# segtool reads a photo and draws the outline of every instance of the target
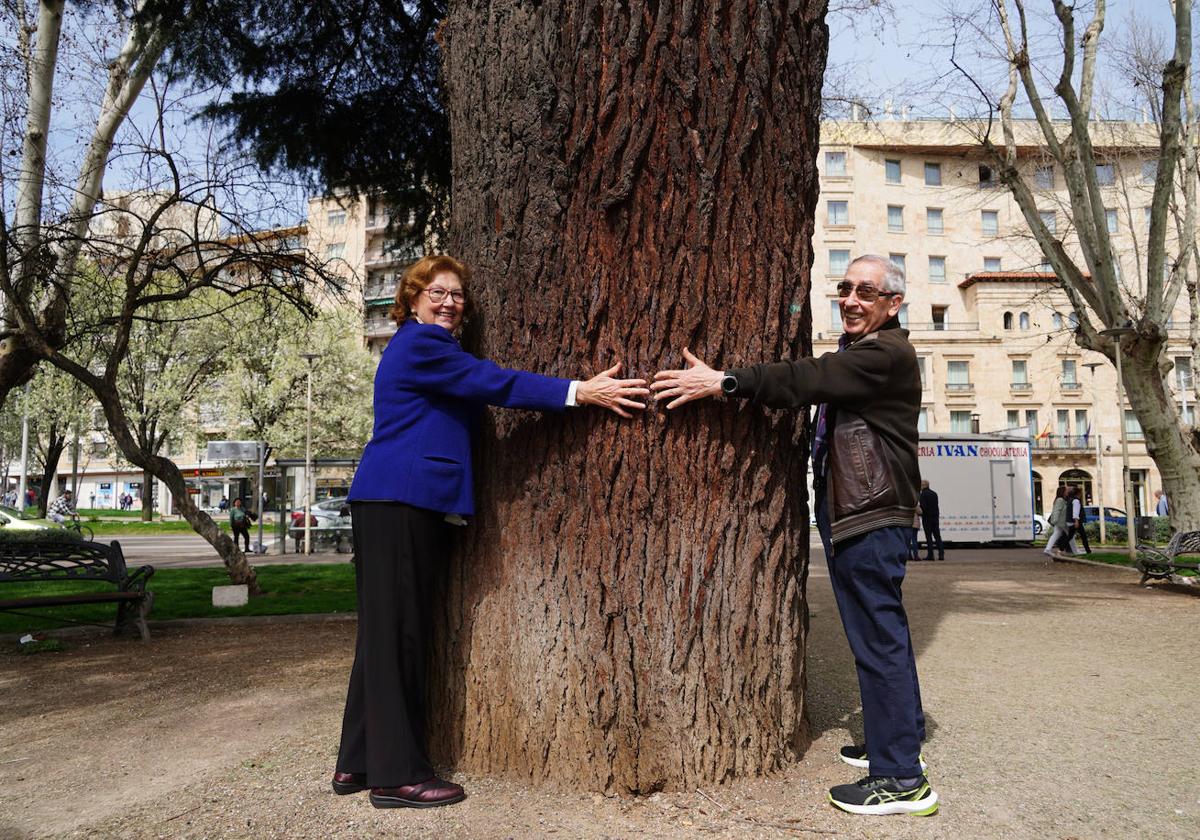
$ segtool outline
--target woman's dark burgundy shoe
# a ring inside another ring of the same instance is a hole
[[[464,789],[460,785],[435,777],[421,783],[391,788],[372,788],[370,794],[371,804],[377,808],[407,807],[412,808],[429,808],[449,805],[462,801],[465,797]]]
[[[338,771],[334,773],[332,781],[332,788],[335,793],[339,795],[345,795],[360,792],[367,788],[366,774],[360,773],[346,773]]]

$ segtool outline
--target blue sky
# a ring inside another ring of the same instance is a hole
[[[952,68],[949,59],[954,30],[950,22],[953,13],[973,12],[972,21],[987,22],[985,0],[893,0],[894,14],[882,18],[879,14],[831,15],[830,67],[849,64],[855,88],[873,95],[878,108],[890,97],[896,109],[908,104],[911,115],[946,116],[946,100],[959,95],[965,107],[967,81]],[[1132,12],[1165,34],[1173,31],[1170,0],[1109,0],[1104,39],[1110,42],[1126,27]],[[1057,21],[1044,19],[1051,14],[1050,0],[1026,0],[1030,15],[1044,16],[1039,28],[1045,35],[1041,53],[1050,56],[1057,48]],[[962,38],[958,56],[982,76],[999,71],[971,54],[979,44],[979,39]],[[1079,0],[1080,11],[1090,15],[1092,3]]]

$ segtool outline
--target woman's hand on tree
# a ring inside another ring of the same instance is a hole
[[[632,397],[645,396],[650,394],[644,379],[620,379],[614,378],[623,366],[619,363],[585,381],[580,382],[576,391],[576,402],[580,405],[596,405],[610,410],[625,418],[633,417],[626,409],[644,410],[646,404],[635,401]]]

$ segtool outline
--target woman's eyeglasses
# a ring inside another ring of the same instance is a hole
[[[901,293],[890,291],[881,291],[870,285],[856,285],[847,281],[841,281],[836,287],[839,298],[847,298],[854,292],[862,303],[870,303],[875,301],[880,297],[888,297],[895,296]]]
[[[430,287],[423,290],[433,304],[437,304],[442,303],[448,294],[454,303],[462,305],[465,301],[465,292],[462,290],[449,290],[439,287]]]

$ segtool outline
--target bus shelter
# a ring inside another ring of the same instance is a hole
[[[299,530],[303,530],[304,489],[307,483],[305,472],[306,461],[302,458],[277,458],[274,463],[278,469],[276,497],[279,503],[280,515],[277,526],[276,540],[277,554],[288,554],[288,538],[294,536],[295,527],[291,524],[293,513],[301,513]],[[327,499],[346,495],[358,463],[358,458],[326,458],[314,458],[309,461],[314,475],[313,485],[316,498],[311,500],[312,505]],[[349,544],[349,525],[339,528],[314,529],[315,538],[323,543],[328,541],[325,537],[337,537],[334,545]],[[345,534],[325,534],[329,530],[347,531]]]

